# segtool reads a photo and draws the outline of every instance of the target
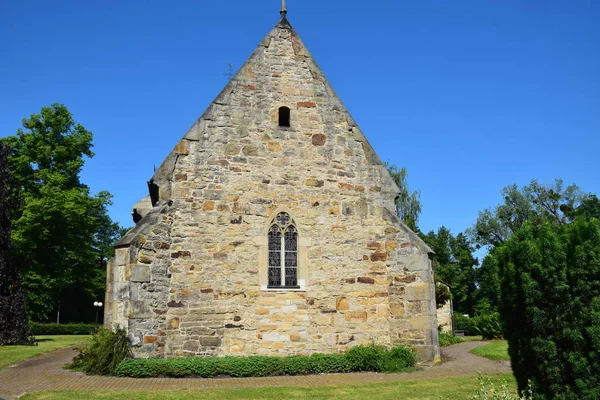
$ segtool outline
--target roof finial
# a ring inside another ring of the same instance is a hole
[[[284,17],[287,15],[286,2],[286,0],[282,0],[282,7],[280,13],[281,16]]]

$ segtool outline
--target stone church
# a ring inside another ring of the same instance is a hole
[[[430,248],[399,219],[394,202],[400,190],[288,21],[284,5],[280,19],[229,83],[177,144],[148,183],[149,196],[136,205],[133,213],[136,226],[116,244],[116,255],[108,264],[105,309],[105,326],[126,328],[133,341],[136,357],[161,357],[243,355],[284,355],[341,352],[358,344],[405,345],[415,348],[422,362],[439,359],[436,310]]]

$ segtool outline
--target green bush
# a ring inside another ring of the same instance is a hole
[[[214,357],[196,357],[169,359],[126,359],[120,362],[115,372],[116,376],[141,378],[146,377],[175,377],[198,376],[208,378],[223,375],[235,377],[251,377],[352,372],[357,371],[396,372],[405,370],[415,365],[415,357],[412,351],[401,346],[387,350],[381,346],[355,346],[345,354],[314,354],[309,356],[270,357],[260,356],[238,357],[228,356],[220,358]]]
[[[442,347],[460,343],[464,342],[464,339],[463,339],[452,334],[448,334],[440,333],[439,336],[439,343]]]
[[[485,339],[490,340],[494,339],[498,339],[503,338],[502,325],[499,313],[496,312],[488,314],[476,316],[473,320],[474,322],[474,327],[478,334],[479,334]]]
[[[455,331],[464,331],[466,336],[474,336],[479,334],[475,328],[474,318],[465,317],[463,314],[455,313],[453,317],[454,319],[454,327]]]
[[[310,356],[310,364],[311,368],[309,373],[319,374],[322,373],[338,373],[351,372],[352,370],[351,364],[345,354],[324,354],[316,353]]]
[[[70,368],[80,370],[92,375],[113,375],[119,363],[125,359],[132,357],[130,341],[125,330],[119,329],[115,332],[102,328],[91,338],[89,343],[81,350],[79,355],[74,358],[73,362],[69,366]]]
[[[30,322],[30,328],[33,335],[91,335],[98,327],[98,325],[81,323],[58,324],[46,323]]]
[[[366,346],[357,346],[353,347],[345,353],[346,357],[350,364],[352,371],[374,371],[379,372],[383,370],[383,366],[382,363],[385,356],[386,349],[384,347],[372,345]]]
[[[501,313],[505,326],[512,368],[520,390],[525,391],[530,379],[535,400],[549,399],[558,400],[576,399],[581,400],[600,399],[600,222],[596,219],[576,219],[570,224],[528,223],[501,247],[497,248],[501,278]]]
[[[381,364],[382,370],[384,372],[392,373],[393,372],[400,372],[405,371],[410,368],[414,367],[415,363],[415,352],[402,346],[398,346],[384,352],[383,356],[383,360]]]

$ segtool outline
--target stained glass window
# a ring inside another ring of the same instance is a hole
[[[298,288],[297,272],[298,264],[298,235],[297,230],[289,214],[282,212],[277,215],[268,233],[268,287],[275,288]]]

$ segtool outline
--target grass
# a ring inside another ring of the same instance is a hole
[[[468,336],[462,337],[463,340],[467,342],[474,341],[481,341],[483,340],[482,336],[478,335],[480,336]]]
[[[82,392],[74,391],[50,391],[29,393],[20,398],[24,400],[78,400],[84,398],[88,400],[104,399],[125,400],[182,400],[202,398],[204,400],[226,399],[230,400],[245,399],[262,399],[267,400],[284,399],[327,399],[364,400],[364,398],[382,400],[402,399],[411,400],[452,400],[469,399],[479,388],[477,376],[466,377],[368,384],[304,387],[282,387],[227,389],[217,389],[174,391],[89,391]],[[497,384],[504,380],[508,382],[510,390],[516,393],[516,383],[511,374],[493,376],[492,381]]]
[[[0,346],[0,368],[13,364],[17,362],[37,356],[54,350],[75,345],[84,343],[88,340],[89,336],[81,335],[56,335],[49,336],[41,335],[36,337],[38,344],[37,346]]]
[[[508,353],[508,346],[507,341],[503,340],[498,340],[490,343],[484,346],[473,349],[471,352],[477,355],[493,360],[510,360]]]

